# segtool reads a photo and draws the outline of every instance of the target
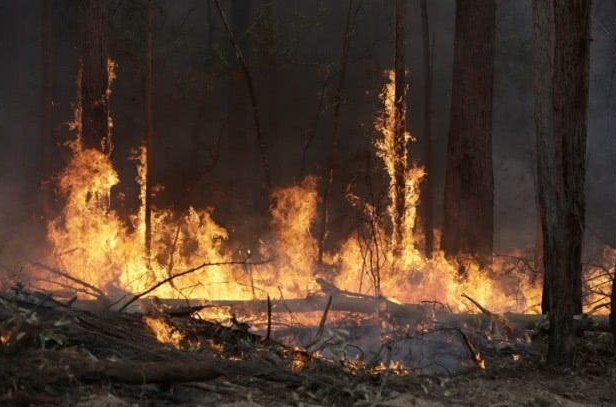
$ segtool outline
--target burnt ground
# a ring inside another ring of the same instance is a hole
[[[485,364],[485,370],[477,366],[455,375],[433,375],[341,360],[335,362],[251,333],[242,324],[228,326],[183,316],[155,315],[183,334],[177,346],[159,342],[144,324],[142,315],[104,311],[87,311],[75,309],[42,294],[14,293],[0,295],[0,333],[3,337],[0,352],[0,406],[85,406],[108,407],[142,406],[410,406],[472,405],[477,406],[613,406],[616,402],[616,357],[611,336],[602,332],[588,331],[578,340],[575,369],[555,371],[544,364],[545,338],[539,334],[533,337],[533,347],[488,346],[477,340],[476,345]]]

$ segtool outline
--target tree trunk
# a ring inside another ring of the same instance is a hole
[[[354,0],[349,0],[349,4],[347,12],[345,30],[344,34],[342,54],[340,62],[340,73],[334,101],[333,124],[330,149],[324,183],[321,206],[322,205],[319,222],[319,226],[317,262],[320,267],[322,265],[324,250],[324,244],[327,231],[329,201],[332,185],[333,187],[335,165],[337,160],[338,138],[341,106],[344,101],[343,95],[349,57],[350,45],[355,23],[355,16],[359,8],[354,11]]]
[[[268,108],[268,131],[272,145],[282,148],[279,144],[280,141],[278,132],[279,122],[279,83],[278,79],[279,69],[277,58],[277,32],[272,32],[268,48],[265,52],[264,58],[265,72],[265,79],[267,88]],[[276,18],[274,17],[273,0],[266,0],[265,6],[265,12],[266,24],[268,24],[268,30],[273,30],[272,27],[276,27]],[[274,160],[272,171],[274,176],[278,175],[282,170],[280,166],[281,160]]]
[[[82,143],[85,148],[95,148],[110,154],[111,144],[108,121],[109,113],[109,102],[107,92],[109,80],[107,61],[108,56],[107,41],[107,0],[83,0],[80,4],[81,26],[81,52],[82,74],[81,91],[82,113]]]
[[[614,346],[616,349],[616,263],[614,266],[614,271],[612,283],[612,289],[610,299],[610,312],[609,321],[611,330],[613,337]]]
[[[228,148],[232,154],[237,153],[243,157],[249,157],[247,131],[248,103],[245,86],[242,75],[243,75],[241,66],[235,65],[231,70],[228,85],[228,104],[227,108]],[[246,31],[250,24],[250,18],[252,6],[252,0],[235,0],[230,2],[231,6],[231,27],[233,34],[237,40],[239,48],[244,55],[248,56],[248,50],[249,46],[246,36]],[[232,46],[230,51],[231,55],[236,54],[236,49]]]
[[[581,312],[581,253],[584,228],[586,149],[589,67],[590,3],[586,0],[534,0],[535,65],[535,110],[537,141],[539,201],[541,213],[543,237],[543,258],[549,303],[550,335],[548,353],[548,363],[555,365],[572,365],[574,346],[573,315]]]
[[[395,131],[394,140],[394,151],[395,155],[394,170],[394,196],[393,243],[394,253],[398,253],[402,248],[404,233],[404,218],[406,210],[406,169],[407,165],[406,142],[406,86],[405,63],[405,12],[406,0],[396,0],[395,21],[395,48],[394,67],[395,71],[394,120]]]
[[[145,130],[144,134],[145,162],[145,183],[144,212],[145,234],[144,239],[145,245],[146,257],[149,262],[151,251],[151,239],[152,235],[151,226],[151,201],[152,197],[151,156],[152,142],[154,134],[153,113],[153,31],[153,19],[152,0],[147,0],[146,11],[146,26],[145,49],[144,84],[144,110]]]
[[[442,238],[442,248],[448,256],[470,256],[483,263],[490,263],[493,250],[493,223],[494,185],[492,165],[492,114],[493,68],[495,33],[495,0],[457,0],[450,130],[447,149],[444,203],[444,220]]]
[[[54,67],[53,48],[53,4],[52,0],[45,0],[43,4],[41,27],[42,45],[42,101],[41,135],[42,157],[42,163],[41,167],[40,178],[42,193],[42,215],[44,220],[52,219],[53,196],[52,189],[49,183],[49,178],[53,171],[53,167],[52,163],[53,157],[54,140],[53,131],[53,117]]]
[[[424,124],[423,138],[424,148],[424,165],[427,176],[422,182],[421,189],[421,200],[420,205],[422,226],[423,224],[425,254],[430,259],[434,248],[434,240],[433,199],[433,177],[431,128],[432,112],[431,102],[432,98],[432,55],[430,47],[429,24],[427,0],[421,0],[422,28],[423,53],[424,65]]]

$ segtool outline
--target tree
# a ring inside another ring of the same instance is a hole
[[[609,318],[611,330],[613,335],[613,340],[615,348],[616,346],[616,263],[614,266],[614,271],[612,283],[612,289],[610,299],[610,314]]]
[[[42,157],[41,175],[42,191],[42,212],[45,220],[51,219],[51,210],[53,200],[52,191],[46,179],[52,174],[52,150],[54,145],[53,128],[53,113],[54,109],[53,104],[54,79],[53,38],[53,4],[52,0],[45,0],[42,9],[41,31],[42,47],[42,98],[41,102],[42,110],[41,133]]]
[[[535,110],[537,149],[537,174],[543,241],[543,261],[548,294],[550,331],[548,354],[548,363],[555,365],[572,365],[574,344],[573,315],[582,312],[581,265],[582,242],[585,224],[585,202],[584,189],[586,165],[586,149],[589,70],[590,2],[586,0],[535,0],[533,4],[535,53]]]
[[[361,6],[361,0],[358,6],[354,10],[354,0],[349,0],[349,5],[347,11],[345,29],[343,40],[342,53],[340,64],[340,72],[334,100],[333,125],[330,148],[324,181],[322,197],[322,208],[320,214],[319,222],[317,264],[322,265],[323,260],[325,236],[327,231],[329,201],[332,185],[333,187],[335,165],[337,160],[338,138],[341,107],[344,101],[343,95],[349,59],[350,46],[355,26],[356,16]]]
[[[423,122],[424,164],[428,179],[423,180],[421,188],[421,198],[420,209],[424,235],[425,253],[427,257],[431,257],[434,245],[433,194],[433,184],[432,180],[433,176],[431,128],[432,112],[431,106],[432,94],[432,53],[430,49],[429,24],[427,0],[420,0],[422,19],[423,64],[424,66],[424,115]]]
[[[444,221],[442,235],[442,249],[451,257],[470,256],[484,263],[490,263],[493,249],[493,224],[494,184],[492,168],[492,115],[493,69],[495,34],[495,0],[458,0],[456,4],[456,24],[454,44],[454,60],[450,128],[447,145],[444,202]]]
[[[394,199],[393,206],[394,210],[393,223],[394,253],[398,253],[402,248],[404,233],[403,227],[406,210],[406,169],[407,165],[406,160],[406,101],[405,48],[405,0],[396,0],[395,21],[395,45],[394,68],[395,72],[394,119],[395,132],[394,139],[394,152],[395,156],[394,167]]]
[[[109,100],[107,92],[109,83],[108,63],[107,12],[108,0],[82,0],[80,4],[80,14],[81,20],[80,33],[81,61],[82,69],[81,80],[82,128],[82,140],[84,147],[98,149],[109,154],[111,149],[108,119],[109,115]]]
[[[246,91],[242,76],[241,66],[234,64],[229,78],[228,87],[227,123],[228,135],[227,139],[229,150],[233,152],[238,152],[244,156],[248,149],[247,127],[248,108],[248,101],[246,97]],[[252,8],[252,0],[235,0],[230,2],[231,6],[230,15],[230,27],[237,42],[237,47],[245,57],[248,57],[250,51],[248,38],[245,33],[250,24]],[[231,50],[232,54],[237,54],[236,47],[232,45]]]
[[[149,261],[151,249],[151,211],[152,187],[151,164],[151,158],[152,140],[154,136],[153,111],[153,97],[152,99],[153,86],[153,21],[152,0],[146,0],[146,26],[145,49],[144,84],[144,112],[145,128],[144,137],[145,159],[145,190],[144,203],[145,243],[146,257]]]

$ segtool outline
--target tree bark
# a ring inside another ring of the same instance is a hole
[[[53,4],[52,0],[45,0],[43,4],[41,27],[42,49],[42,104],[41,133],[42,159],[40,178],[42,193],[42,215],[44,220],[48,220],[52,218],[53,197],[52,189],[49,183],[49,178],[53,171],[52,166],[54,144],[53,127],[53,114],[54,110],[53,105],[54,81],[53,34]]]
[[[268,107],[268,130],[271,142],[271,145],[278,145],[279,141],[279,136],[278,132],[279,124],[279,82],[278,78],[279,72],[279,66],[277,58],[277,48],[276,37],[278,33],[274,32],[264,56],[265,72],[265,77],[267,89]],[[265,15],[266,21],[269,26],[268,29],[272,31],[272,27],[276,27],[276,19],[274,15],[273,4],[273,0],[266,0],[265,9]],[[273,171],[275,176],[281,171],[280,164],[281,160],[275,160]]]
[[[431,129],[432,111],[431,103],[432,97],[432,53],[430,48],[429,23],[427,0],[421,0],[422,28],[423,55],[424,75],[424,116],[423,121],[424,165],[427,175],[422,182],[421,189],[421,199],[420,206],[424,237],[424,250],[427,257],[431,259],[434,245],[433,194],[432,141]]]
[[[341,60],[340,61],[340,73],[334,101],[333,124],[331,139],[330,149],[324,182],[321,205],[322,205],[319,222],[317,264],[322,265],[324,250],[324,244],[327,231],[329,200],[334,179],[334,175],[337,156],[339,132],[340,113],[344,98],[343,94],[348,65],[350,46],[355,24],[355,17],[362,2],[354,9],[354,0],[349,0],[349,4],[347,12]]]
[[[614,271],[612,283],[612,289],[610,299],[610,309],[609,322],[611,330],[613,337],[614,346],[616,349],[616,263],[614,266]]]
[[[454,46],[454,61],[450,129],[447,148],[444,202],[444,220],[442,236],[442,248],[449,257],[470,256],[484,263],[490,263],[493,250],[493,192],[494,186],[492,164],[492,114],[493,68],[495,33],[495,0],[458,0],[456,10],[456,24]]]
[[[109,102],[107,92],[109,81],[107,62],[108,54],[107,25],[107,0],[83,0],[80,4],[81,28],[81,52],[82,74],[81,91],[82,113],[82,142],[84,147],[98,149],[106,153],[110,153],[111,147],[108,118],[109,114]]]
[[[242,67],[239,65],[231,69],[231,73],[228,84],[228,94],[227,119],[228,139],[227,137],[228,148],[232,153],[236,152],[245,157],[249,156],[247,132],[248,104],[246,93],[245,86],[242,82]],[[231,53],[237,57],[237,50],[239,48],[243,55],[248,55],[248,42],[245,38],[245,33],[250,24],[250,17],[252,6],[252,0],[235,0],[230,2],[231,6],[230,19],[230,27],[237,42],[237,48],[232,43],[231,48]]]
[[[406,141],[406,102],[405,47],[405,12],[406,0],[396,0],[395,21],[395,46],[394,67],[395,71],[394,120],[395,131],[394,140],[394,152],[395,156],[394,169],[394,217],[393,221],[394,253],[398,253],[402,248],[404,233],[404,220],[406,209],[406,170],[407,164]]]
[[[244,54],[241,45],[228,22],[221,6],[219,0],[215,0],[216,6],[224,26],[227,31],[232,47],[235,51],[235,54],[245,81],[251,106],[257,141],[264,174],[264,183],[266,191],[270,192],[272,187],[269,161],[267,155],[267,146],[264,134],[262,128],[262,122],[257,101],[256,92],[250,68]],[[232,11],[234,19],[234,27],[247,25],[247,21],[243,21],[248,18],[249,12],[244,9],[250,10],[250,1],[246,0],[246,3],[242,9],[238,11],[240,7],[234,5],[240,2],[233,2],[234,7]],[[246,113],[242,113],[239,118],[232,118],[232,120],[242,120]],[[248,140],[244,140],[245,142],[238,144],[245,145]],[[244,98],[241,98],[243,102],[244,103]],[[238,18],[241,22],[237,22]]]
[[[535,65],[535,109],[537,144],[537,169],[543,240],[543,259],[549,304],[550,333],[548,353],[548,362],[553,365],[573,365],[574,345],[573,315],[582,312],[581,265],[582,238],[584,230],[586,149],[589,66],[590,8],[589,0],[534,0]]]
[[[145,245],[146,257],[149,262],[151,251],[151,240],[152,236],[151,225],[151,203],[152,195],[151,156],[152,142],[154,135],[153,112],[153,19],[152,0],[147,0],[146,9],[146,24],[144,78],[144,110],[145,130],[144,134],[145,162],[145,183],[144,212],[145,234],[144,239]]]

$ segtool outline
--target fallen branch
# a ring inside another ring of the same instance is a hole
[[[139,294],[134,295],[130,300],[121,307],[118,311],[121,312],[136,301],[141,298],[150,293],[154,291],[158,288],[172,281],[176,278],[182,277],[190,274],[200,270],[207,267],[217,266],[232,265],[260,265],[268,263],[271,260],[266,260],[258,262],[237,261],[223,262],[207,262],[179,273],[171,275],[155,284],[151,287]]]
[[[59,270],[38,262],[30,262],[29,264],[35,267],[37,267],[47,271],[53,274],[60,276],[89,289],[95,292],[101,298],[105,298],[106,294],[96,287],[88,283],[73,276],[66,272]]]

